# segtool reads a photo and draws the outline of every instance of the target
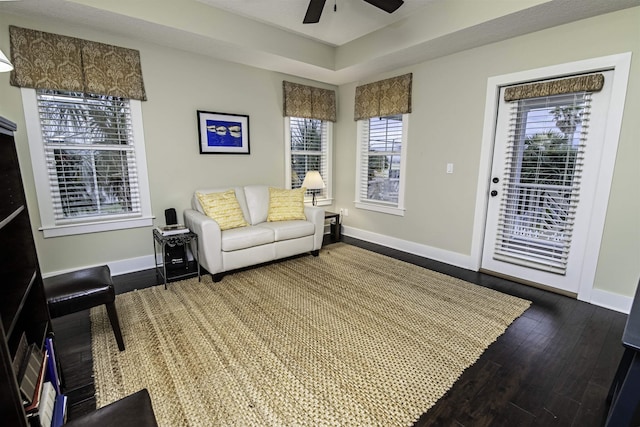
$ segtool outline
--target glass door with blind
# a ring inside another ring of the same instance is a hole
[[[578,78],[564,79],[563,90],[549,90],[549,82],[538,83],[532,93],[505,99],[505,87],[501,91],[495,135],[495,141],[482,263],[482,269],[530,283],[548,286],[570,294],[578,293],[591,206],[595,195],[597,173],[604,134],[606,112],[609,104],[611,72],[599,73],[597,78],[605,82],[595,90],[580,88],[574,91],[572,87]],[[536,90],[544,95],[537,97]]]

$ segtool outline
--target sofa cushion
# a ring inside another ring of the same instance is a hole
[[[275,241],[281,241],[313,235],[315,231],[315,227],[314,224],[308,221],[296,220],[290,221],[264,222],[255,227],[267,228],[273,231]]]
[[[281,189],[270,187],[269,190],[269,207],[267,221],[307,220],[304,212],[304,195],[306,191],[305,187],[291,190]]]
[[[248,226],[246,227],[236,228],[223,231],[222,233],[221,244],[222,251],[227,252],[238,250],[271,243],[274,243],[274,233],[271,229],[254,226]]]
[[[244,187],[245,198],[246,200],[249,213],[249,219],[250,224],[255,225],[267,221],[269,206],[269,202],[270,196],[269,191],[269,187],[265,185],[250,185]]]
[[[234,228],[243,227],[248,225],[243,215],[234,190],[229,190],[224,192],[203,194],[198,192],[197,196],[204,210],[205,214],[215,220],[218,224],[221,230],[226,230]]]

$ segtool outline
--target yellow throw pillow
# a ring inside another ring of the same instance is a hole
[[[198,192],[197,196],[201,204],[206,215],[215,220],[218,224],[221,230],[225,230],[249,225],[244,218],[241,208],[237,200],[234,189],[225,192],[204,194]]]
[[[306,190],[304,187],[292,190],[281,189],[270,187],[269,190],[270,195],[268,216],[267,221],[303,220],[307,220],[304,212],[304,197]]]

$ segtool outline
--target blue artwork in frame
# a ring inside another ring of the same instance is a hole
[[[197,111],[198,118],[199,140],[200,154],[249,154],[249,115],[243,115],[201,111]]]

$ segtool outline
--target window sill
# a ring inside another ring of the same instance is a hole
[[[316,199],[316,206],[329,206],[333,204],[333,199]],[[304,202],[306,206],[312,206],[312,201],[310,200],[305,200],[305,202]]]
[[[380,205],[371,203],[355,202],[355,207],[359,209],[369,210],[372,211],[399,216],[404,216],[405,212],[405,209],[391,206]]]
[[[93,233],[126,229],[152,226],[154,217],[143,217],[141,218],[115,220],[90,223],[74,224],[58,226],[43,226],[38,229],[43,232],[44,238],[60,237],[64,236]]]

